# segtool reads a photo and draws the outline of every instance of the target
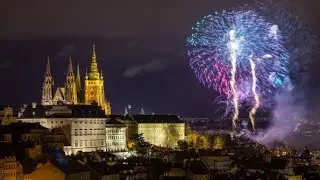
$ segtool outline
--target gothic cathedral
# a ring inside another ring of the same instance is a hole
[[[84,88],[81,87],[81,81],[79,63],[77,67],[76,77],[73,70],[72,60],[70,56],[69,61],[68,70],[66,78],[66,82],[64,87],[55,87],[55,92],[53,95],[54,83],[53,78],[51,74],[50,61],[49,57],[48,57],[46,70],[43,83],[42,92],[42,99],[41,103],[45,106],[65,104],[68,105],[86,104],[97,103],[103,109],[107,115],[111,115],[111,108],[110,104],[105,97],[104,84],[104,80],[102,70],[99,74],[95,49],[95,45],[93,45],[93,49],[92,56],[90,63],[89,71],[86,71],[84,82]]]

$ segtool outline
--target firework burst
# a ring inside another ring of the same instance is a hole
[[[204,85],[217,91],[230,102],[232,102],[234,114],[233,119],[233,127],[239,112],[239,103],[242,102],[254,100],[255,102],[254,106],[250,113],[253,126],[254,124],[254,115],[257,109],[260,105],[260,98],[269,96],[278,88],[283,86],[288,79],[288,64],[289,54],[284,46],[284,39],[277,25],[270,23],[264,18],[253,11],[223,11],[223,12],[206,16],[198,22],[196,24],[191,35],[187,40],[188,54],[190,65],[197,77]]]

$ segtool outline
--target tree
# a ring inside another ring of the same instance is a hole
[[[225,144],[223,137],[219,135],[217,135],[213,137],[213,149],[223,149]]]
[[[132,149],[130,150],[135,150],[138,152],[136,153],[143,154],[147,154],[151,147],[151,144],[147,142],[145,142],[143,135],[144,134],[136,134],[132,135],[130,139],[131,139],[131,145],[129,141],[129,143],[131,147],[128,147]]]
[[[210,148],[210,144],[208,140],[208,137],[204,135],[199,135],[197,141],[196,147],[200,149],[206,149]]]
[[[183,150],[187,150],[189,146],[188,145],[187,141],[183,140],[180,140],[177,142],[179,149]]]

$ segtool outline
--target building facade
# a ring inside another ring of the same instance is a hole
[[[66,104],[70,105],[85,104],[97,103],[105,112],[105,114],[111,114],[111,106],[105,97],[104,78],[102,72],[103,71],[99,72],[96,54],[95,49],[95,45],[93,45],[92,57],[90,62],[89,69],[85,74],[84,81],[84,87],[81,86],[81,79],[79,63],[77,66],[76,76],[73,70],[73,65],[71,57],[69,57],[68,71],[67,73],[65,85],[62,87],[55,87],[53,77],[51,72],[50,60],[48,56],[47,65],[42,88],[42,95],[41,104],[45,106],[57,105]]]
[[[177,146],[177,142],[180,140],[184,140],[185,138],[185,122],[181,121],[179,117],[174,115],[132,115],[132,119],[136,121],[137,123],[137,128],[138,134],[142,134],[145,140],[146,141],[154,145],[164,147],[172,148],[176,148]]]
[[[39,123],[44,127],[51,129],[58,128],[62,128],[66,137],[70,144],[70,146],[64,146],[64,150],[67,155],[75,154],[79,151],[85,152],[89,152],[94,151],[99,149],[104,150],[106,149],[105,139],[106,137],[105,126],[106,120],[105,113],[98,104],[88,105],[62,105],[46,106],[33,104],[26,107],[17,120],[26,123]]]
[[[126,125],[114,119],[111,119],[106,122],[106,150],[109,151],[126,151],[127,149],[126,127]]]

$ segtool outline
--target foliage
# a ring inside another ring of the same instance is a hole
[[[131,139],[131,150],[133,150],[137,151],[138,154],[147,154],[149,150],[150,150],[152,145],[144,140],[143,134],[136,134],[132,135],[130,139]]]
[[[188,145],[187,141],[185,140],[180,140],[177,142],[179,149],[183,150],[187,150],[189,146]]]

